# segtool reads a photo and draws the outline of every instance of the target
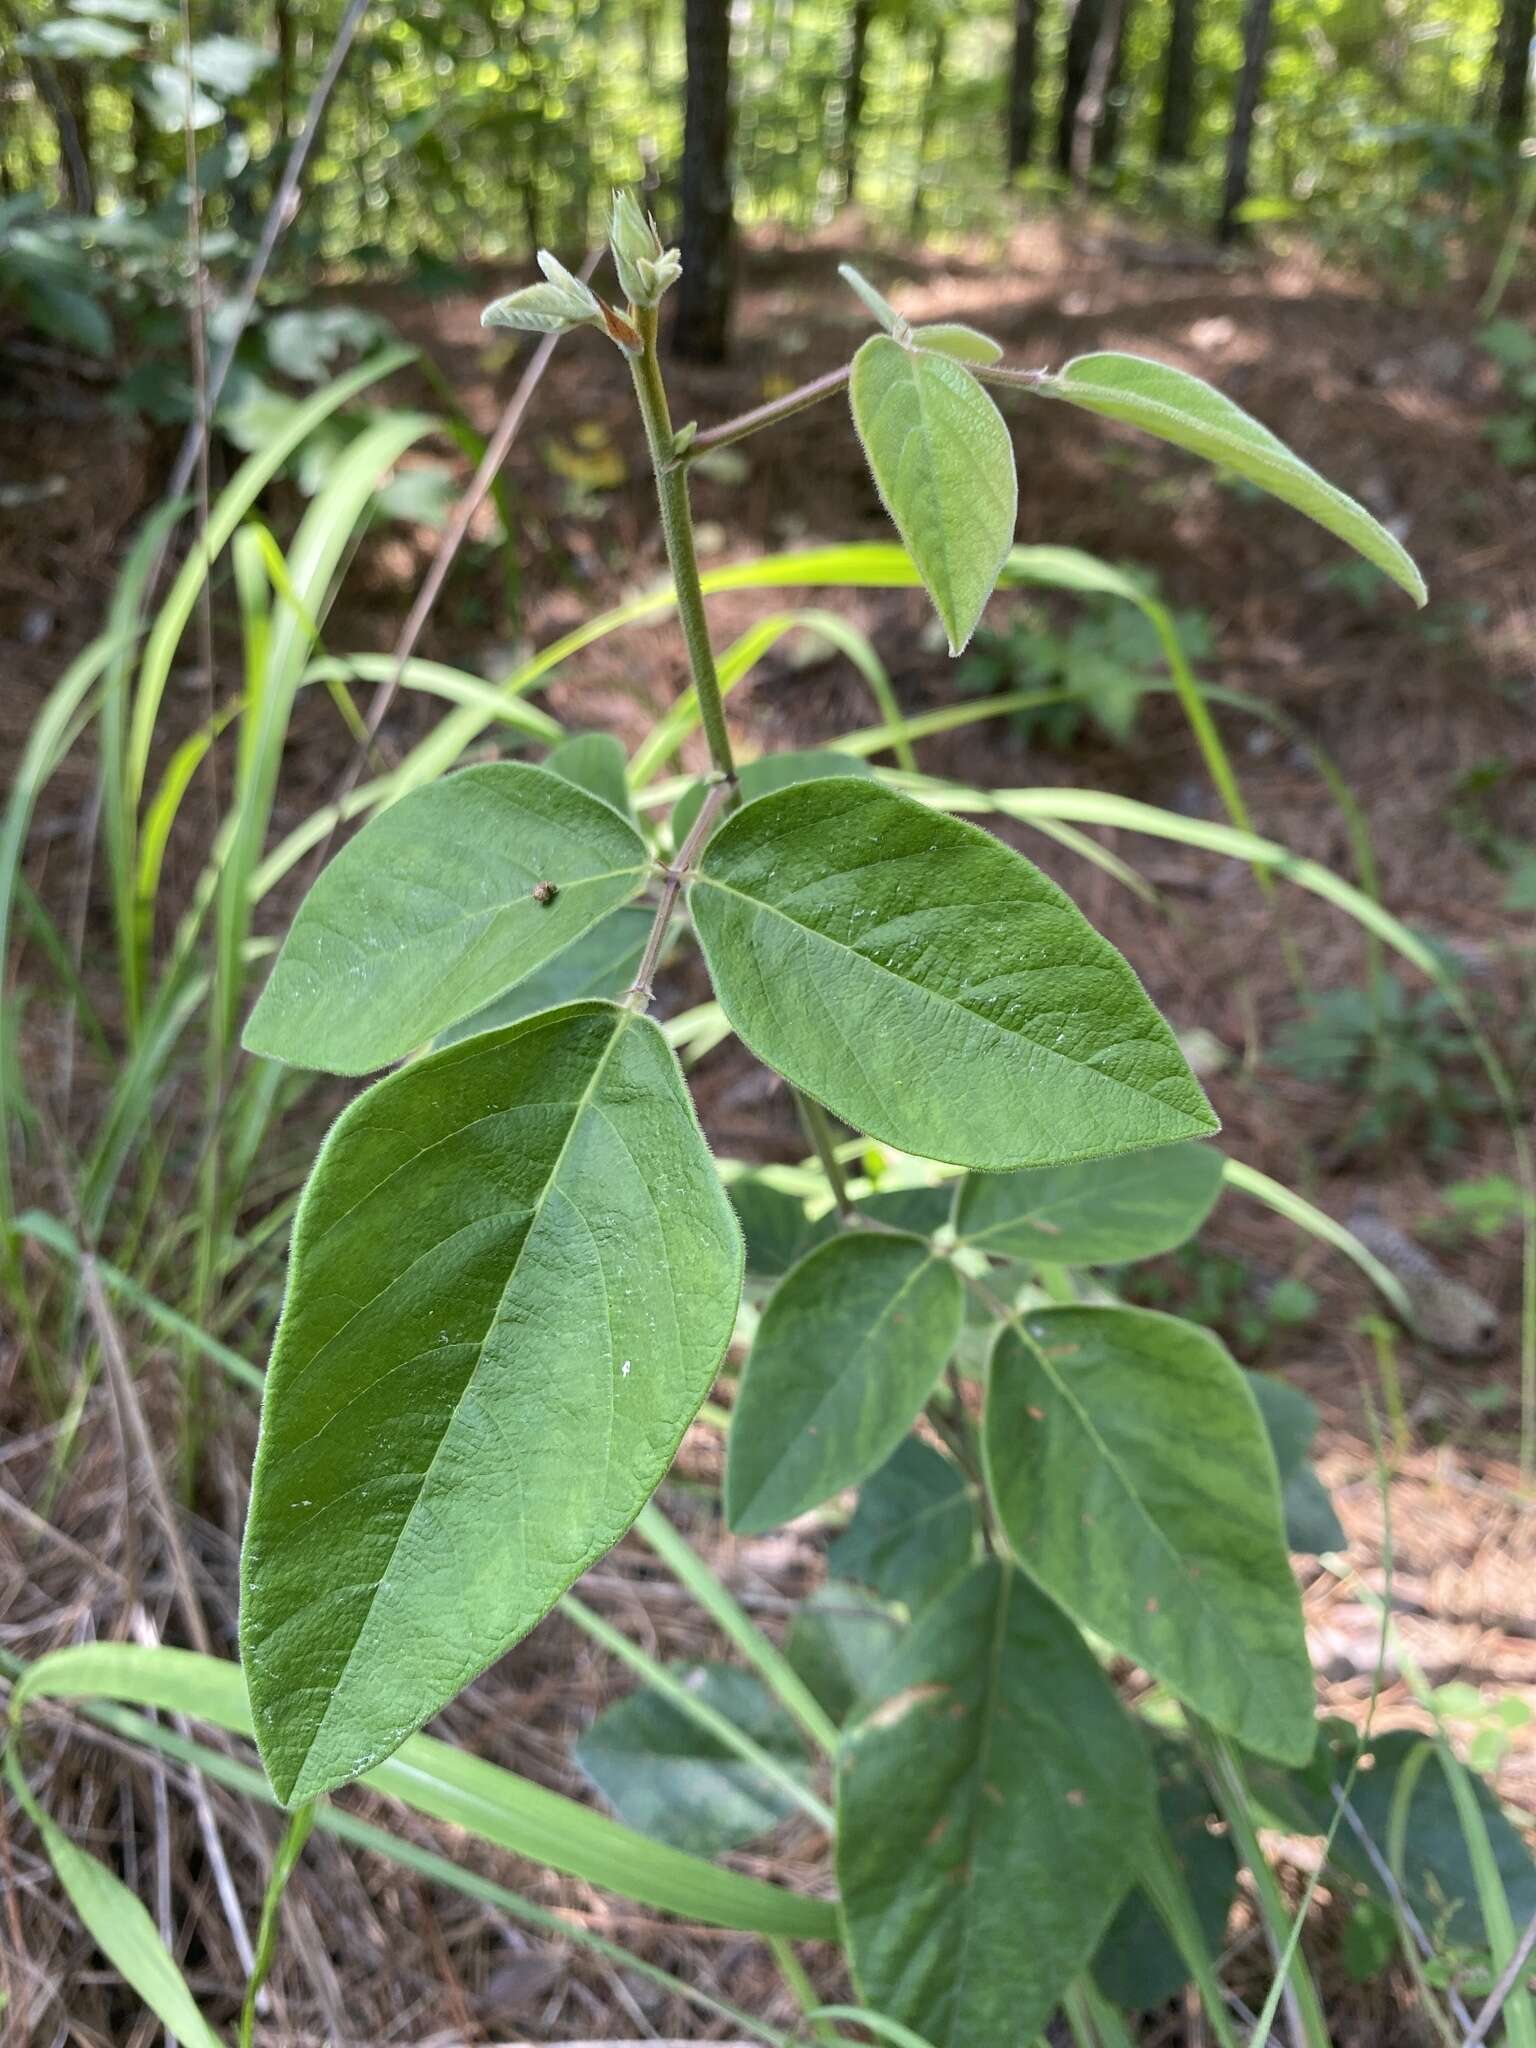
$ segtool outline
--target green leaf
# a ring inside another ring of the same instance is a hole
[[[1272,1444],[1281,1482],[1287,1544],[1293,1552],[1315,1555],[1345,1549],[1348,1540],[1327,1491],[1307,1460],[1318,1427],[1318,1410],[1307,1395],[1271,1374],[1251,1371],[1244,1373],[1257,1402]]]
[[[752,1175],[742,1175],[729,1183],[727,1192],[744,1235],[746,1272],[754,1278],[781,1279],[804,1253],[809,1225],[802,1200]]]
[[[272,315],[262,323],[261,336],[272,369],[299,382],[318,384],[333,370],[344,350],[362,351],[376,344],[386,344],[395,338],[389,323],[376,313],[356,306],[335,305],[292,308]]]
[[[179,64],[151,63],[143,69],[135,83],[135,92],[155,126],[163,133],[174,133],[189,126],[198,131],[224,120],[224,108],[194,82],[189,82],[186,72]]]
[[[1175,1318],[1135,1309],[1064,1307],[1040,1311],[1001,1331],[992,1361],[983,1431],[989,1490],[1009,1545],[1026,1571],[1077,1620],[1165,1682],[1197,1712],[1262,1755],[1300,1764],[1311,1754],[1315,1736],[1313,1685],[1298,1596],[1285,1547],[1276,1463],[1254,1398],[1239,1369],[1212,1334]]]
[[[602,1712],[576,1745],[575,1759],[624,1822],[643,1833],[693,1854],[712,1856],[750,1841],[796,1810],[789,1794],[657,1693],[642,1689]],[[704,1664],[673,1670],[684,1685],[802,1778],[808,1778],[805,1754],[795,1723],[754,1675],[723,1664]]]
[[[921,348],[943,354],[959,362],[990,365],[1000,361],[1004,352],[1002,346],[990,337],[967,325],[960,323],[937,323],[917,326],[910,329],[912,342]]]
[[[241,1638],[258,1741],[273,1784],[285,1802],[309,1798],[370,1768],[539,1620],[557,1597],[624,1532],[657,1485],[710,1386],[734,1325],[742,1247],[674,1059],[658,1027],[633,1012],[578,1003],[441,1050],[380,1083],[347,1108],[323,1146],[296,1218],[287,1296],[267,1382],[244,1553]]]
[[[41,277],[25,281],[21,292],[29,319],[44,331],[99,358],[109,358],[113,352],[113,326],[105,309],[86,291]]]
[[[439,1034],[437,1045],[445,1045],[572,1001],[590,999],[617,1001],[633,983],[654,918],[651,909],[627,904],[609,913],[543,965],[485,1007]]]
[[[248,93],[258,77],[276,61],[275,54],[250,40],[217,34],[197,39],[191,44],[184,61],[196,81],[221,97],[228,98]]]
[[[761,797],[725,821],[707,846],[690,893],[693,916],[720,1002],[733,1028],[757,1056],[858,1130],[920,1157],[991,1169],[1057,1164],[1209,1134],[1217,1125],[1183,1055],[1124,960],[1038,870],[989,834],[876,784],[835,777]]]
[[[130,30],[104,20],[91,20],[65,14],[56,19],[43,22],[19,39],[18,47],[26,54],[43,56],[65,62],[83,62],[114,59],[136,53],[142,47],[142,38]]]
[[[649,862],[639,834],[608,805],[541,767],[505,762],[473,767],[403,797],[369,822],[329,865],[303,902],[245,1032],[247,1049],[297,1065],[346,1074],[366,1073],[410,1053],[539,967],[645,885]]]
[[[1486,1949],[1487,1941],[1474,1862],[1446,1772],[1436,1754],[1425,1756],[1426,1738],[1413,1730],[1398,1730],[1378,1736],[1362,1753],[1362,1765],[1347,1793],[1362,1828],[1384,1860],[1389,1859],[1394,1813],[1399,1797],[1406,1802],[1402,1875],[1404,1896],[1438,1949]],[[1511,1915],[1518,1928],[1536,1916],[1536,1862],[1520,1833],[1507,1819],[1496,1796],[1479,1778],[1468,1779]],[[1333,1819],[1333,1788],[1344,1791],[1356,1733],[1340,1727],[1328,1758],[1328,1771],[1289,1780],[1292,1797],[1301,1799],[1313,1833],[1325,1834]],[[1334,1833],[1330,1860],[1378,1895],[1388,1897],[1378,1870],[1346,1819]]]
[[[1237,1890],[1238,1862],[1229,1834],[1211,1828],[1219,1816],[1204,1775],[1187,1744],[1163,1739],[1155,1745],[1159,1817],[1171,1856],[1185,1884],[1209,1953],[1219,1957]],[[1093,1961],[1093,1975],[1101,1991],[1116,2005],[1140,2012],[1176,1997],[1188,1979],[1188,1968],[1143,1889],[1138,1886],[1123,1900]]]
[[[1283,1505],[1287,1544],[1293,1552],[1317,1556],[1347,1550],[1348,1538],[1327,1488],[1313,1467],[1304,1463],[1285,1480],[1283,1488]]]
[[[848,1733],[839,1759],[837,1869],[856,1984],[862,2000],[923,2034],[939,2048],[991,2048],[1032,2039],[1093,1952],[1133,1874],[1153,1817],[1154,1785],[1145,1746],[1086,1646],[1056,1607],[1005,1567],[990,1562],[972,1572],[918,1622],[879,1673],[880,1701]]]
[[[791,1665],[835,1723],[841,1725],[867,1693],[872,1679],[897,1643],[905,1625],[891,1606],[852,1584],[829,1579],[799,1607],[786,1638],[785,1653]]]
[[[1299,510],[1339,538],[1404,588],[1420,606],[1428,599],[1423,579],[1408,553],[1361,505],[1333,486],[1286,447],[1275,435],[1198,377],[1149,359],[1127,354],[1099,353],[1078,357],[1036,387],[1043,393],[1139,428],[1230,470]]]
[[[915,1437],[907,1438],[888,1462],[861,1488],[856,1511],[845,1532],[828,1547],[828,1571],[859,1582],[916,1613],[964,1574],[975,1560],[977,1523],[969,1486],[954,1463]]]
[[[13,1745],[6,1750],[3,1769],[13,1794],[40,1833],[47,1856],[80,1922],[98,1948],[165,2028],[191,2048],[224,2048],[217,2035],[202,2016],[177,1962],[163,1943],[148,1913],[128,1887],[93,1857],[76,1847],[40,1806],[27,1785]]]
[[[552,749],[542,764],[546,769],[596,796],[627,817],[633,816],[627,774],[627,757],[621,744],[613,735],[602,732],[591,732],[568,737]]]
[[[955,1269],[915,1236],[849,1233],[834,1238],[798,1263],[770,1298],[744,1371],[732,1416],[724,1493],[727,1521],[738,1534],[758,1533],[783,1523],[870,1475],[891,1455],[927,1401],[959,1336],[964,1308],[963,1286]]]
[[[911,347],[884,335],[868,338],[855,355],[849,387],[854,423],[882,500],[915,563],[947,631],[952,655],[964,649],[996,584],[1015,534],[1017,487],[1012,442],[997,407],[967,369],[950,355]]]
[[[1223,1157],[1209,1146],[1189,1142],[1086,1163],[1003,1176],[967,1176],[956,1195],[954,1223],[958,1238],[998,1257],[1077,1266],[1113,1264],[1143,1259],[1173,1249],[1198,1233],[1215,1204],[1223,1178]]]
[[[795,751],[766,755],[741,765],[738,772],[742,803],[796,783],[850,774],[873,776],[873,771],[863,758],[823,749]],[[673,844],[680,847],[696,819],[707,787],[700,781],[692,785],[677,802],[672,815]]]

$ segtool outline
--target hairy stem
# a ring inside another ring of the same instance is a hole
[[[792,390],[696,435],[684,452],[682,460],[688,463],[701,454],[730,445],[794,415],[843,389],[850,381],[851,365],[842,365]]]
[[[708,790],[697,817],[671,864],[665,870],[662,892],[635,979],[625,998],[632,1008],[646,1009],[653,995],[652,984],[678,896],[692,864],[734,789],[734,779],[716,781]]]
[[[709,636],[698,567],[686,474],[676,457],[674,432],[657,352],[657,316],[655,308],[640,308],[635,315],[642,346],[629,360],[656,480],[664,538],[693,679],[713,766],[734,795],[736,784],[735,764],[724,715],[721,691]]]

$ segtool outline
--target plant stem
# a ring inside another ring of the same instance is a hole
[[[718,816],[734,790],[733,778],[715,782],[708,791],[695,821],[672,863],[666,868],[661,895],[636,976],[624,1000],[631,1007],[643,1010],[650,1004],[654,974],[659,961],[678,895],[692,863],[707,839]]]
[[[657,352],[657,309],[641,308],[636,311],[636,325],[642,339],[642,350],[629,359],[656,479],[663,534],[700,713],[715,770],[735,793],[736,771],[706,619],[697,559],[685,469],[676,457],[674,432]]]
[[[839,1217],[846,1220],[854,1216],[854,1207],[847,1190],[846,1178],[836,1152],[835,1142],[828,1114],[819,1102],[795,1089],[793,1095],[802,1124],[831,1190]]]
[[[1293,1932],[1287,1908],[1259,1839],[1247,1786],[1234,1747],[1227,1738],[1197,1720],[1194,1725],[1217,1801],[1254,1888],[1259,1917],[1281,1984],[1281,1995],[1294,2048],[1330,2048],[1331,2039],[1315,1985],[1303,1955],[1292,1939]]]
[[[693,461],[698,455],[732,444],[792,416],[844,388],[850,380],[851,366],[845,365],[811,380],[782,396],[768,401],[697,435],[688,445],[681,459],[686,463]]]

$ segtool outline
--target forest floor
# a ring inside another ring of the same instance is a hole
[[[1372,827],[1383,902],[1448,952],[1499,1044],[1529,1062],[1532,927],[1503,907],[1502,849],[1536,845],[1536,759],[1530,725],[1536,595],[1528,538],[1536,491],[1497,465],[1482,430],[1498,399],[1468,296],[1396,305],[1377,281],[1324,269],[1306,252],[1216,266],[1204,250],[1144,242],[1109,222],[1020,228],[1006,249],[866,265],[912,319],[970,319],[1030,366],[1104,346],[1150,353],[1207,376],[1391,524],[1425,569],[1433,597],[1426,612],[1349,571],[1340,548],[1298,516],[1239,494],[1189,459],[1057,406],[1017,401],[1021,541],[1066,543],[1154,573],[1167,600],[1209,624],[1204,679],[1276,706],[1334,762]],[[1367,1286],[1348,1264],[1230,1192],[1201,1240],[1206,1256],[1167,1265],[1173,1298],[1217,1299],[1247,1362],[1283,1372],[1320,1404],[1319,1462],[1349,1534],[1350,1578],[1302,1562],[1326,1709],[1379,1727],[1423,1724],[1406,1673],[1536,1702],[1536,1518],[1518,1488],[1519,1232],[1457,1233],[1446,1188],[1511,1170],[1508,1130],[1475,1096],[1476,1071],[1455,1046],[1432,1067],[1444,1132],[1412,1119],[1371,1144],[1358,1139],[1356,1095],[1300,1080],[1271,1057],[1299,1008],[1285,945],[1319,991],[1365,986],[1362,935],[1342,914],[1296,888],[1267,901],[1245,865],[1124,833],[1100,835],[1156,889],[1156,905],[1024,827],[1008,830],[1125,952],[1178,1030],[1203,1033],[1225,1148],[1344,1219],[1366,1208],[1403,1228],[1490,1305],[1495,1336],[1440,1350],[1400,1336],[1395,1351],[1413,1440],[1382,1486],[1370,1420],[1381,1404]],[[648,1986],[317,1838],[296,1884],[296,1937],[279,1965],[270,2041],[452,2042],[720,2035]],[[581,340],[558,350],[510,467],[521,523],[522,616],[508,620],[489,555],[457,569],[422,650],[490,674],[514,642],[537,647],[660,573],[652,500],[622,362]],[[0,483],[63,477],[67,486],[10,514],[0,575],[0,641],[8,653],[0,748],[12,761],[45,690],[102,616],[124,540],[164,474],[166,442],[132,433],[103,409],[107,387],[23,363],[0,401]],[[85,1555],[0,1520],[0,1633],[26,1653],[116,1626],[122,1486],[104,1410],[57,1489],[22,1386],[0,1378],[1,1488],[35,1507]],[[695,488],[706,562],[889,533],[839,399],[795,418]],[[851,247],[830,238],[747,251],[735,354],[728,368],[674,370],[674,415],[707,424],[847,358],[865,323],[834,271]],[[1063,751],[1000,720],[920,743],[924,770],[985,786],[1081,784],[1211,819],[1222,815],[1175,705],[1152,695],[1124,745],[1087,733]],[[587,1641],[554,1617],[468,1691],[440,1727],[544,1782],[579,1792],[570,1740],[623,1684]],[[667,1927],[543,1870],[473,1853],[486,1870],[762,2016],[789,2023],[765,1952],[748,1938]],[[1220,714],[1257,829],[1342,873],[1355,872],[1346,820],[1303,747],[1249,716]],[[564,721],[637,740],[685,681],[675,630],[657,625],[613,636],[562,668],[546,699]],[[846,662],[796,648],[771,656],[732,700],[732,724],[746,752],[808,745],[874,720],[862,683]],[[364,294],[443,367],[476,425],[488,431],[517,374],[478,306],[516,280],[496,277],[474,294]],[[822,1570],[816,1529],[735,1544],[686,1487],[718,1466],[717,1440],[694,1431],[671,1503],[747,1604],[772,1624]],[[803,1149],[784,1093],[726,1045],[692,1077],[711,1142],[736,1158],[791,1160]],[[869,633],[909,711],[952,702],[955,678],[917,593],[813,593]],[[433,536],[392,527],[367,545],[327,631],[333,648],[387,648],[431,553]],[[628,1543],[586,1580],[583,1595],[668,1658],[718,1654],[718,1643]],[[249,1422],[242,1412],[213,1437],[194,1542],[227,1643]],[[286,830],[330,794],[353,744],[317,692],[297,719],[276,824]],[[1396,1984],[1358,1987],[1329,1972],[1338,2040],[1381,2048],[1422,2035]],[[38,890],[64,883],[91,767],[85,754],[52,785],[36,828]],[[196,1913],[202,1978],[234,1981],[190,1810],[173,1801],[170,1833]],[[89,1789],[102,1752],[74,1743],[75,1823],[126,1836],[149,1796]],[[790,1823],[739,1865],[809,1886],[823,1881],[816,1836]],[[81,1943],[28,1883],[28,1950],[43,1975],[83,1968]],[[1496,1782],[1505,1801],[1536,1816],[1536,1721],[1516,1732]],[[777,592],[712,601],[721,639],[799,596]],[[1394,1632],[1372,1703],[1389,1535]],[[1312,1291],[1298,1322],[1268,1313],[1274,1285],[1290,1279]],[[382,738],[403,748],[429,714],[403,701]],[[703,983],[680,973],[663,984],[668,1008],[700,1000]],[[1026,600],[1002,596],[987,621],[1003,626]],[[1030,597],[1031,608],[1065,624],[1072,607]],[[265,1852],[240,1846],[243,1892]],[[1186,2038],[1174,2013],[1148,2039]]]

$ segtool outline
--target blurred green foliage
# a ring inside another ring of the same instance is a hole
[[[667,232],[675,221],[684,60],[680,8],[654,0],[443,0],[412,7],[377,0],[341,77],[309,175],[307,202],[286,243],[285,262],[440,277],[445,262],[522,259],[539,242],[569,250],[590,246],[612,183],[643,184]],[[7,119],[0,141],[0,195],[33,193],[95,215],[89,250],[108,257],[114,220],[180,228],[187,170],[181,129],[189,111],[201,154],[205,236],[249,238],[343,12],[343,0],[286,0],[193,10],[190,47],[167,0],[14,0],[15,34],[0,39]],[[1005,227],[1013,216],[1004,166],[1015,8],[1005,0],[962,8],[950,0],[750,0],[732,10],[737,217],[812,231],[833,218],[857,162],[856,198],[878,228],[944,236]],[[1498,0],[1277,0],[1248,217],[1297,222],[1378,259],[1385,274],[1433,282],[1443,272],[1447,237],[1499,199],[1510,169],[1484,123]],[[1156,148],[1168,30],[1167,7],[1150,2],[1127,10],[1124,46],[1107,97],[1114,142],[1097,153],[1096,181],[1125,205],[1207,222],[1216,204],[1241,43],[1241,0],[1202,0],[1193,120],[1187,161],[1160,165]],[[1052,143],[1070,12],[1067,0],[1041,0],[1034,160],[1021,182],[1035,197],[1056,191]],[[92,191],[82,208],[66,129],[74,128]]]

